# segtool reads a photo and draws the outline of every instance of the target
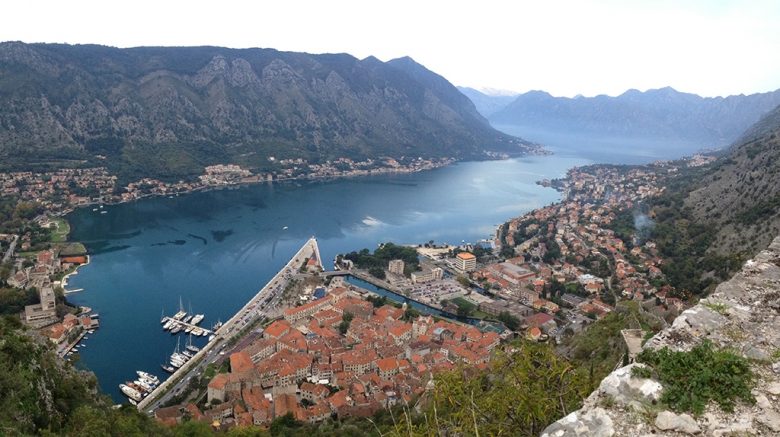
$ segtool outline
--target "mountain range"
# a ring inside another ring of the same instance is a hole
[[[766,93],[707,98],[666,87],[647,91],[629,90],[616,97],[603,95],[592,97],[555,97],[543,91],[533,91],[518,95],[509,101],[506,96],[491,96],[472,89],[459,89],[470,97],[480,111],[496,126],[508,125],[520,128],[511,130],[526,135],[530,140],[541,140],[524,132],[548,132],[616,137],[666,139],[696,143],[700,147],[719,147],[731,144],[748,128],[765,114],[780,104],[780,90]]]
[[[144,47],[124,49],[94,45],[31,44],[8,42],[0,44],[0,169],[40,167],[102,162],[124,175],[180,177],[199,173],[205,165],[231,162],[262,169],[272,164],[267,158],[304,158],[314,161],[343,157],[360,159],[383,157],[452,157],[458,159],[480,159],[491,153],[525,154],[537,146],[495,130],[450,82],[407,57],[384,62],[372,57],[361,60],[346,54],[310,54],[261,49],[232,49],[216,47]]]

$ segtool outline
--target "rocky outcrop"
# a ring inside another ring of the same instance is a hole
[[[737,435],[780,435],[780,319],[780,236],[765,250],[744,264],[743,269],[730,280],[719,285],[714,293],[680,315],[670,327],[660,332],[645,343],[644,348],[658,349],[666,347],[680,351],[689,350],[706,339],[712,342],[716,347],[733,349],[751,360],[753,370],[758,378],[753,394],[755,401],[754,405],[738,404],[733,412],[727,413],[710,404],[702,415],[696,417],[665,410],[659,402],[663,387],[658,381],[634,376],[631,368],[644,365],[635,363],[618,369],[611,373],[585,401],[583,407],[549,426],[541,435],[548,437],[594,436],[689,435],[695,434],[716,436]]]
[[[538,146],[495,130],[450,82],[407,57],[385,63],[373,58],[360,60],[346,54],[315,55],[263,49],[230,49],[215,47],[142,47],[126,49],[87,45],[29,44],[10,42],[0,44],[0,169],[29,168],[29,164],[43,160],[97,160],[143,176],[174,176],[200,173],[205,164],[232,162],[254,168],[273,167],[267,156],[321,160],[345,157],[362,159],[385,157],[445,157],[477,159],[502,154],[523,154],[539,150]]]

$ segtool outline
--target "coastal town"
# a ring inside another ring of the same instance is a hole
[[[635,300],[654,308],[662,316],[678,314],[686,304],[664,280],[661,260],[652,241],[643,241],[639,232],[623,235],[615,225],[640,209],[642,201],[662,193],[664,175],[676,173],[679,164],[657,163],[650,167],[626,168],[595,166],[571,169],[565,178],[548,182],[565,195],[561,202],[526,213],[498,227],[493,241],[455,246],[427,244],[407,246],[422,260],[412,268],[402,259],[389,259],[379,270],[359,265],[372,256],[365,251],[336,257],[337,273],[320,271],[311,258],[298,269],[316,279],[294,289],[282,312],[248,334],[226,357],[221,370],[209,380],[203,397],[189,396],[192,401],[156,409],[154,415],[163,423],[178,424],[186,417],[207,422],[220,429],[249,425],[268,426],[273,419],[290,415],[300,421],[317,422],[333,418],[368,417],[380,410],[400,404],[410,406],[419,401],[437,373],[460,367],[485,367],[500,344],[521,336],[529,341],[558,343],[613,311],[618,300]],[[381,296],[348,278],[358,278],[383,290]],[[379,248],[394,253],[405,250],[391,244]]]
[[[221,430],[244,425],[268,426],[274,419],[289,415],[300,421],[317,422],[333,418],[367,417],[395,405],[413,405],[427,391],[436,374],[463,366],[484,367],[500,345],[522,337],[528,341],[559,343],[612,312],[620,300],[637,300],[663,317],[679,313],[685,305],[680,293],[668,284],[661,269],[664,261],[641,227],[653,220],[643,210],[643,201],[663,193],[665,179],[682,168],[709,162],[706,156],[639,167],[595,166],[572,168],[563,179],[538,182],[562,192],[562,201],[536,209],[498,226],[492,239],[457,245],[427,243],[402,246],[382,244],[373,255],[366,250],[336,257],[334,272],[325,271],[317,250],[297,268],[285,267],[283,290],[277,282],[268,298],[259,293],[251,307],[242,309],[241,321],[222,328],[201,354],[174,374],[171,383],[149,391],[156,400],[148,411],[166,425],[200,419]],[[78,206],[91,205],[100,212],[104,203],[129,201],[150,195],[168,195],[207,188],[303,177],[309,178],[419,170],[444,164],[428,161],[378,168],[343,160],[313,167],[302,160],[281,160],[285,170],[279,174],[258,175],[235,165],[210,166],[197,181],[170,183],[146,179],[117,190],[115,178],[102,169],[64,170],[45,174],[13,173],[0,175],[2,192],[34,205],[29,214],[32,225],[25,233],[1,235],[8,273],[7,285],[38,292],[39,302],[25,307],[20,318],[50,340],[64,357],[99,325],[98,316],[88,308],[66,308],[64,298],[67,276],[89,261],[85,247],[67,241],[67,222],[56,216]],[[200,391],[184,384],[184,374],[205,384]],[[381,250],[401,258],[377,257]],[[367,290],[359,281],[375,287]]]
[[[15,197],[23,201],[33,202],[48,213],[60,215],[71,211],[76,207],[95,204],[111,204],[131,201],[150,196],[177,195],[206,189],[255,183],[365,176],[392,173],[411,173],[446,166],[455,161],[450,158],[434,159],[412,158],[397,160],[392,158],[357,160],[342,158],[320,163],[311,163],[304,159],[277,159],[272,156],[267,158],[272,164],[273,170],[254,172],[235,164],[218,164],[205,167],[204,174],[186,181],[166,181],[150,178],[143,178],[121,186],[117,184],[118,178],[103,167],[63,169],[46,172],[34,172],[28,171],[0,173],[0,196]]]

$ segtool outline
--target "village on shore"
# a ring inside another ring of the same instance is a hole
[[[636,300],[664,317],[681,312],[685,303],[667,282],[661,269],[663,262],[653,242],[641,236],[642,221],[653,221],[642,212],[643,200],[663,193],[665,178],[684,167],[708,163],[709,157],[696,156],[687,160],[632,167],[597,165],[571,169],[563,179],[539,182],[562,192],[562,201],[519,216],[499,226],[491,240],[454,246],[430,242],[413,247],[421,261],[412,268],[401,259],[390,259],[378,270],[356,265],[346,257],[337,260],[339,267],[396,295],[396,301],[414,302],[432,311],[422,311],[382,298],[339,277],[318,276],[323,272],[309,269],[321,261],[304,263],[300,269],[316,280],[302,282],[290,292],[281,316],[251,331],[229,354],[207,384],[205,396],[155,410],[154,414],[162,423],[179,423],[186,417],[208,421],[221,429],[239,425],[267,425],[274,419],[291,413],[298,420],[316,422],[330,418],[366,417],[399,403],[409,404],[422,397],[436,373],[464,366],[485,367],[501,343],[519,336],[531,341],[560,342],[613,311],[620,300]],[[415,171],[447,164],[443,161],[417,161],[412,165],[366,169],[347,161],[315,167],[298,160],[282,163],[288,168],[280,175],[254,175],[235,165],[210,166],[197,182],[171,184],[147,179],[130,185],[118,194],[115,178],[102,169],[62,170],[45,174],[23,173],[0,174],[0,190],[37,205],[33,221],[44,230],[68,225],[56,216],[81,205],[128,201],[148,195],[166,195],[206,188],[298,177],[304,173],[306,178],[369,174],[388,171]],[[13,265],[9,286],[38,290],[41,304],[29,305],[21,316],[25,324],[38,329],[64,352],[98,324],[86,308],[59,312],[54,292],[63,293],[67,276],[89,260],[84,250],[61,241],[36,252],[45,242],[34,232],[0,235],[7,260]],[[17,244],[23,253],[35,253],[34,260],[14,252]],[[628,219],[632,232],[623,232]]]

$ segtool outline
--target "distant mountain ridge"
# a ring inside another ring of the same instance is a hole
[[[197,174],[206,164],[232,162],[259,169],[270,164],[266,157],[303,157],[314,161],[332,158],[423,157],[485,158],[487,152],[522,154],[535,148],[530,143],[494,130],[468,99],[443,78],[406,57],[384,63],[373,57],[360,60],[346,54],[315,55],[263,49],[231,49],[215,47],[144,47],[125,49],[91,45],[32,44],[0,42],[0,166],[5,168],[80,160],[94,161],[98,155],[121,172],[138,176],[181,176]]]
[[[669,87],[642,92],[632,89],[616,97],[602,95],[594,97],[554,97],[544,91],[531,91],[520,95],[500,109],[495,109],[502,99],[482,94],[472,98],[478,108],[483,108],[483,114],[495,125],[510,125],[526,127],[530,129],[564,133],[600,134],[606,136],[619,136],[683,140],[697,142],[703,147],[725,146],[736,140],[745,130],[780,103],[780,90],[766,93],[709,98],[677,91]],[[494,109],[485,110],[486,106]]]
[[[489,94],[473,88],[467,87],[458,87],[458,90],[470,99],[474,104],[476,108],[484,117],[488,118],[497,112],[503,109],[517,98],[518,94],[505,94],[497,95]]]

